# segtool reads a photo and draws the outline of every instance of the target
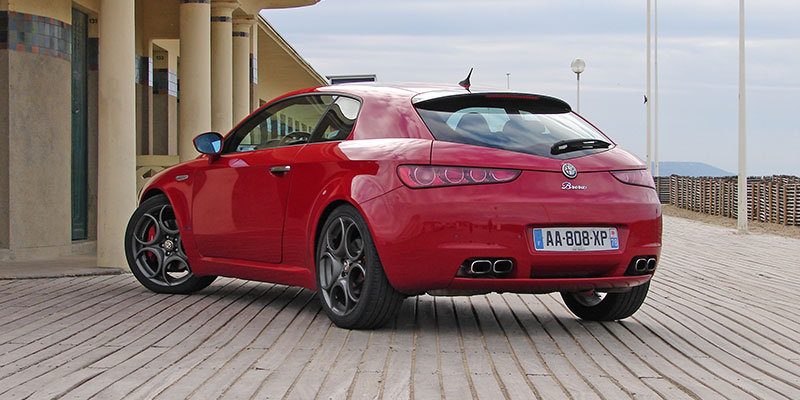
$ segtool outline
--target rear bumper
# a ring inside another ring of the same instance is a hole
[[[441,289],[533,293],[623,288],[645,284],[653,274],[625,277],[625,272],[634,257],[644,256],[661,257],[661,207],[654,189],[622,184],[606,172],[583,174],[572,183],[587,186],[587,191],[560,191],[563,174],[525,171],[516,181],[502,184],[419,189],[399,188],[361,205],[389,281],[398,290],[411,294]],[[567,253],[535,251],[532,238],[534,228],[555,226],[594,227],[617,227],[621,247],[617,250]],[[514,264],[512,271],[501,278],[492,279],[456,277],[462,264],[471,258],[496,258],[511,259]]]
[[[443,290],[462,291],[475,291],[529,293],[547,293],[557,291],[577,292],[591,290],[605,290],[630,288],[644,284],[650,280],[653,275],[643,275],[639,276],[608,277],[596,278],[572,278],[564,279],[556,278],[534,279],[490,279],[456,278]]]

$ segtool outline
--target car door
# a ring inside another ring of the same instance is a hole
[[[301,95],[282,100],[252,116],[225,138],[222,155],[196,174],[193,189],[192,215],[194,235],[198,250],[203,256],[273,263],[281,263],[282,235],[287,198],[292,175],[291,166],[298,152],[310,139],[311,134],[322,116],[335,98],[329,95]]]

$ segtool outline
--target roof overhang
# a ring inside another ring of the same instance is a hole
[[[307,61],[303,59],[293,47],[259,14],[256,19],[258,26],[262,32],[274,42],[274,45],[281,49],[286,56],[294,62],[297,66],[305,71],[317,85],[327,85],[328,83]]]
[[[239,0],[240,8],[249,14],[258,14],[259,11],[263,9],[269,9],[292,8],[313,5],[319,2],[321,0]]]

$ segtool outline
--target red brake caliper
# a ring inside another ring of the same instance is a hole
[[[148,229],[147,233],[147,237],[146,242],[150,242],[154,239],[156,234],[156,230],[154,226],[152,226]],[[148,261],[154,261],[155,257],[151,251],[148,251],[147,254]]]

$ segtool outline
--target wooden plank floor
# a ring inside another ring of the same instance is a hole
[[[221,278],[205,291],[189,296],[156,295],[142,288],[131,275],[0,281],[0,399],[32,398],[163,399],[367,398],[598,399],[643,398],[684,399],[800,399],[800,260],[800,240],[760,235],[737,235],[727,229],[665,216],[663,257],[646,303],[635,316],[619,323],[588,323],[573,318],[557,295],[523,295],[509,294],[450,298],[422,296],[406,299],[398,318],[388,327],[373,331],[349,331],[335,328],[323,314],[313,292],[291,287]]]

